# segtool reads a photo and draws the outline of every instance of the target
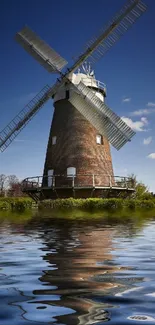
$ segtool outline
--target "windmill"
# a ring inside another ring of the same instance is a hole
[[[72,178],[72,184],[71,188],[75,187],[75,181],[85,189],[89,187],[93,181],[93,188],[100,188],[107,187],[110,178],[110,187],[116,185],[114,178],[109,142],[118,150],[128,142],[135,134],[131,128],[105,104],[106,88],[104,84],[96,79],[94,73],[88,61],[93,64],[106,54],[106,53],[137,20],[146,10],[146,5],[140,0],[129,0],[124,6],[107,25],[98,36],[87,43],[85,51],[79,55],[71,67],[62,72],[68,62],[42,40],[28,27],[24,27],[16,36],[17,42],[35,59],[50,73],[58,73],[59,77],[53,86],[46,85],[19,113],[0,133],[0,149],[2,153],[49,99],[53,99],[55,109],[50,132],[48,143],[43,176],[40,182],[38,178],[38,188],[70,188],[69,183]],[[37,184],[28,180],[27,184]],[[57,186],[55,183],[56,179],[53,175],[57,175]],[[50,196],[46,190],[45,198]]]

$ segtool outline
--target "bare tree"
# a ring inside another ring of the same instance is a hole
[[[17,197],[22,196],[21,183],[13,183],[15,184],[11,184],[11,186],[8,191],[8,195],[10,196]]]
[[[9,188],[13,185],[18,183],[19,181],[16,175],[10,175],[7,177],[7,181],[8,187]]]
[[[8,186],[8,196],[12,196],[15,197],[13,196],[17,197],[22,196],[21,182],[19,180],[16,175],[9,175],[7,180]]]
[[[7,176],[3,174],[0,174],[0,195],[4,195],[6,182],[7,178]]]

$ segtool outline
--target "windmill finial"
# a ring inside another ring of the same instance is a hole
[[[92,67],[90,62],[85,61],[82,65],[82,68],[84,72],[87,76],[95,77],[94,72],[94,70],[92,70]]]

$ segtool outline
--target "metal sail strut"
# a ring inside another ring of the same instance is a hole
[[[142,14],[146,11],[147,7],[141,0],[129,0],[119,13],[112,19],[99,36],[89,42],[87,47],[84,53],[79,56],[74,64],[63,74],[61,74],[60,82],[56,88],[57,91],[59,85],[63,85],[68,79],[71,74],[80,67],[83,62],[89,57],[91,57],[93,61],[100,59],[125,33],[137,20]]]
[[[131,0],[127,2],[127,3],[122,9],[109,23],[101,32],[101,34],[87,43],[87,47],[85,52],[80,55],[74,64],[69,70],[69,72],[74,72],[87,58],[91,56],[93,62],[101,58],[120,38],[136,21],[146,10],[147,8],[146,4],[139,0]]]
[[[49,98],[49,91],[50,87],[47,84],[21,111],[20,111],[18,115],[16,115],[14,119],[0,132],[0,151],[4,151],[10,144],[21,131],[29,122],[32,118],[47,101]]]

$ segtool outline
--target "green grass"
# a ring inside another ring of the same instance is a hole
[[[140,199],[132,199],[134,198],[127,199],[117,198],[105,199],[95,198],[79,199],[69,198],[67,199],[45,200],[39,202],[38,206],[39,210],[61,210],[66,211],[70,210],[97,211],[108,210],[113,211],[125,209],[135,210],[136,209],[144,209],[146,210],[151,209],[155,209],[155,198],[149,199],[144,198]],[[10,210],[21,211],[27,209],[32,209],[33,203],[34,201],[30,198],[15,198],[11,197],[9,198],[0,198],[0,210]]]
[[[80,209],[89,211],[102,210],[120,210],[125,208],[126,209],[131,209],[133,210],[138,208],[147,209],[154,209],[155,207],[155,198],[149,199],[148,200],[144,199],[123,199],[119,198],[103,199],[94,198],[82,199],[77,199],[69,198],[67,199],[45,200],[41,201],[39,204],[39,209],[42,210],[46,209],[49,210],[53,210],[64,209],[62,210]]]
[[[31,209],[32,207],[33,200],[30,198],[22,198],[6,197],[0,197],[0,210],[19,210],[19,211],[27,209]]]

